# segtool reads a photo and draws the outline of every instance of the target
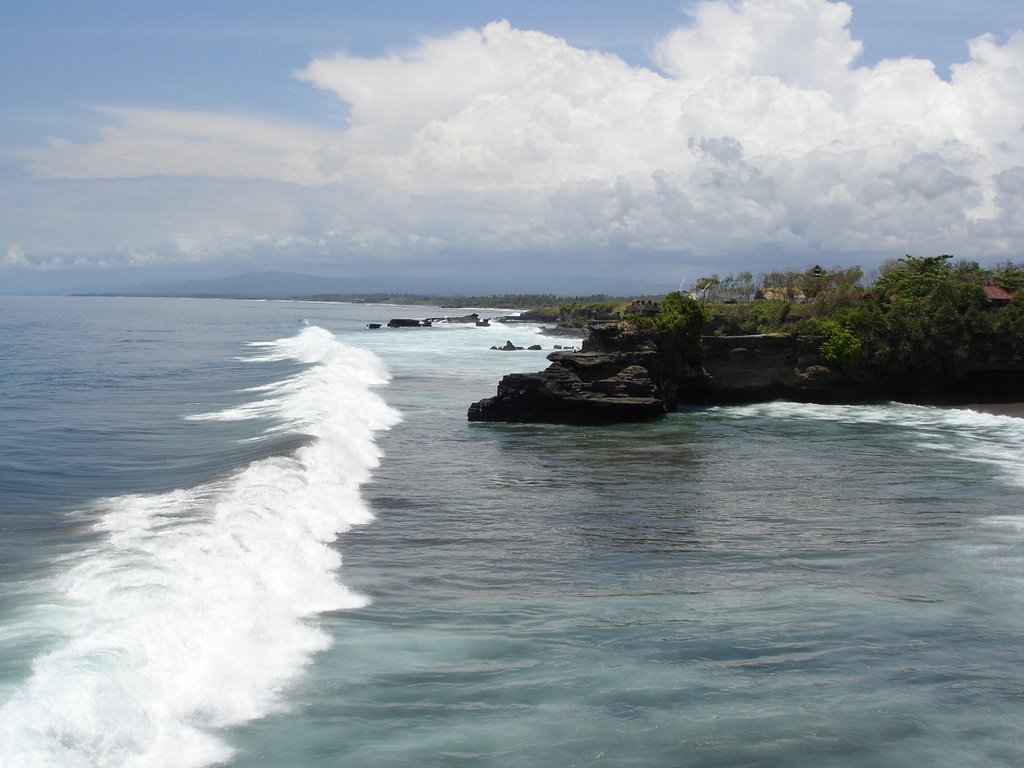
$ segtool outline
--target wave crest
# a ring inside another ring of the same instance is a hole
[[[308,364],[300,373],[269,386],[249,407],[199,418],[240,418],[272,414],[286,428],[315,438],[290,455],[260,459],[221,481],[160,494],[102,500],[97,528],[106,535],[100,544],[69,562],[55,585],[59,602],[32,619],[64,637],[58,648],[34,659],[31,676],[0,706],[0,740],[10,746],[0,761],[4,766],[133,766],[186,768],[227,761],[232,750],[214,731],[259,717],[279,706],[279,692],[331,639],[307,620],[317,612],[360,607],[368,602],[338,581],[339,553],[330,545],[340,532],[373,519],[358,490],[381,459],[374,433],[398,423],[400,417],[373,389],[389,380],[384,364],[372,353],[342,344],[322,328],[308,327],[292,338],[258,344],[257,361],[291,359]]]

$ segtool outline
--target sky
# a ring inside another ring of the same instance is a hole
[[[448,0],[383,2],[242,0],[38,0],[4,5],[0,22],[0,293],[81,290],[263,270],[282,270],[329,276],[431,276],[504,288],[578,276],[672,288],[705,274],[861,264],[867,271],[887,259],[950,253],[986,264],[1024,260],[1024,5],[1017,0],[786,0],[622,1]]]

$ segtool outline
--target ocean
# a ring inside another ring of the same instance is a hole
[[[467,423],[465,410],[508,372],[539,370],[556,342],[527,324],[366,330],[366,323],[443,314],[439,309],[328,303],[78,297],[0,297],[0,765],[5,768],[174,767],[635,766],[657,768],[732,766],[1019,766],[1024,760],[1024,418],[890,403],[859,406],[772,403],[679,411],[656,423],[601,428]],[[543,351],[491,351],[508,340]]]

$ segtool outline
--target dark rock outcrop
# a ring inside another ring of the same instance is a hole
[[[557,351],[548,355],[549,368],[536,373],[506,375],[499,383],[496,396],[473,403],[468,412],[469,420],[582,424],[602,424],[653,419],[683,404],[707,404],[764,400],[777,398],[826,402],[856,399],[859,391],[849,377],[825,363],[819,352],[821,338],[788,334],[703,338],[699,360],[670,360],[659,347],[654,333],[638,331],[627,323],[595,323],[581,352]]]
[[[504,345],[500,346],[494,346],[490,347],[491,350],[504,351],[521,351],[524,349],[523,347],[514,345],[509,339]]]
[[[497,421],[543,423],[603,424],[651,419],[664,415],[667,406],[661,392],[659,355],[650,336],[631,334],[629,343],[619,338],[625,329],[617,327],[609,332],[592,333],[581,352],[557,351],[547,355],[551,365],[542,372],[506,375],[499,383],[496,396],[470,405],[467,418],[472,421]]]
[[[822,337],[792,334],[702,337],[697,360],[670,359],[653,333],[638,332],[630,323],[593,323],[581,352],[556,351],[548,355],[549,368],[536,373],[507,375],[499,383],[496,396],[470,405],[469,420],[579,424],[602,424],[653,419],[682,404],[705,405],[785,399],[799,402],[856,403],[894,399],[925,404],[952,404],[970,402],[1019,402],[1024,388],[1024,362],[1012,361],[997,365],[986,359],[966,360],[957,371],[941,376],[919,376],[895,381],[883,371],[866,370],[849,376],[823,359],[820,351]]]
[[[653,387],[647,370],[632,363],[608,376],[590,381],[580,375],[594,374],[601,365],[585,366],[581,368],[567,367],[556,361],[543,372],[528,374],[509,374],[499,382],[497,396],[476,402],[469,407],[468,418],[472,421],[497,421],[543,423],[600,424],[649,419],[665,415],[664,402],[653,395]],[[618,367],[607,355],[600,363]]]
[[[470,313],[470,314],[459,316],[450,316],[427,318],[430,323],[468,324],[481,325],[479,313]]]
[[[702,338],[701,372],[681,380],[678,393],[680,403],[703,404],[761,401],[780,398],[798,401],[831,402],[870,398],[870,393],[861,382],[856,382],[825,361],[820,354],[822,339],[816,336],[777,333],[740,336],[707,336]]]

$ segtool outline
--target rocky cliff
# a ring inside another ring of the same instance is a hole
[[[792,334],[701,337],[699,356],[691,360],[673,360],[660,348],[655,333],[638,331],[630,323],[592,323],[589,337],[580,352],[561,351],[549,354],[550,367],[537,373],[509,374],[499,382],[496,395],[469,406],[469,420],[581,424],[603,424],[656,418],[681,404],[704,405],[784,399],[806,402],[853,403],[893,399],[924,404],[1024,402],[1024,360],[998,360],[980,350],[960,363],[956,370],[937,377],[921,370],[899,378],[884,370],[862,370],[851,377],[821,358],[821,337]]]
[[[669,407],[661,387],[661,368],[658,351],[653,336],[630,331],[625,325],[616,323],[593,328],[580,352],[556,351],[548,355],[549,367],[542,372],[506,375],[499,383],[496,396],[470,405],[467,418],[472,421],[497,421],[543,423],[600,424],[649,419],[663,415]]]
[[[699,373],[681,379],[678,394],[678,402],[698,404],[759,401],[781,398],[802,401],[830,402],[839,400],[862,399],[872,396],[861,382],[856,382],[825,361],[820,354],[822,339],[816,336],[776,333],[770,334],[735,336],[707,336],[702,338],[702,354]]]
[[[821,338],[786,334],[702,338],[701,358],[688,361],[666,360],[653,333],[638,331],[623,323],[594,324],[581,352],[555,352],[547,357],[551,364],[544,372],[506,375],[498,385],[496,396],[470,405],[467,418],[474,421],[494,421],[593,424],[643,420],[658,417],[684,403],[701,404],[754,401],[778,398],[825,402],[863,398],[865,392],[840,371],[826,364],[819,353]]]

